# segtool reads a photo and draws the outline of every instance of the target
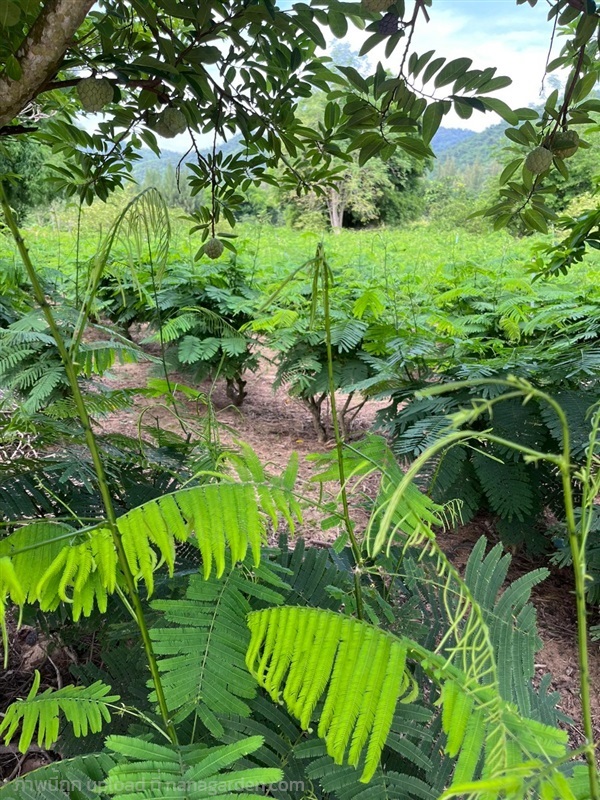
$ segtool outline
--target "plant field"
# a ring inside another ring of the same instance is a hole
[[[23,232],[66,342],[78,341],[82,396],[98,433],[97,443],[109,471],[114,507],[127,519],[145,501],[156,505],[164,492],[212,491],[211,476],[234,469],[240,479],[266,482],[258,500],[273,525],[300,530],[309,542],[351,544],[350,553],[377,547],[372,515],[393,501],[385,471],[378,493],[377,464],[397,455],[405,464],[441,441],[448,431],[448,414],[476,397],[476,382],[459,397],[440,393],[445,382],[483,377],[501,382],[487,401],[496,404],[505,378],[532,379],[562,397],[573,428],[572,458],[583,455],[589,409],[595,401],[596,325],[600,315],[600,292],[592,258],[562,277],[533,281],[536,254],[545,242],[490,233],[485,237],[418,224],[404,231],[375,230],[325,236],[256,224],[240,227],[236,255],[226,251],[219,260],[196,259],[197,244],[150,192],[117,213],[113,225],[97,216],[95,227],[66,213],[45,226],[33,224]],[[0,365],[12,418],[5,423],[4,437],[10,452],[26,429],[35,450],[6,464],[0,493],[2,514],[17,531],[4,541],[14,549],[29,529],[22,517],[50,512],[55,522],[31,536],[52,537],[74,524],[102,525],[86,454],[61,449],[65,427],[73,413],[67,384],[43,318],[30,304],[15,247],[3,239],[5,325],[0,336]],[[568,563],[557,478],[553,471],[505,457],[504,445],[495,450],[455,447],[414,475],[432,499],[404,497],[402,516],[418,514],[421,521],[410,536],[419,536],[424,518],[438,525],[446,514],[461,543],[471,543],[480,523],[464,527],[473,518],[489,520],[492,540],[518,546],[525,557]],[[546,413],[542,396],[523,406],[519,399],[476,411],[486,430],[529,447],[560,448],[560,432]],[[60,584],[71,588],[76,620],[112,604],[94,550],[97,578],[87,594],[81,579],[64,571]],[[179,550],[153,539],[137,543],[130,568],[151,587],[155,580],[148,556],[153,541],[168,566]],[[332,480],[341,478],[325,442],[342,434],[349,446],[342,458],[352,479],[342,508]],[[353,599],[356,614],[378,620],[392,599],[365,587]],[[194,712],[208,730],[225,731],[221,708],[207,701]],[[600,566],[590,539],[588,598],[597,602]],[[46,613],[54,613],[41,561],[35,591]],[[558,672],[557,685],[563,687],[567,668],[552,648],[541,658]],[[557,695],[535,701],[548,722],[555,725]],[[200,551],[207,577],[214,558],[218,572],[226,566],[220,551]],[[166,631],[150,633],[161,653],[174,653]],[[170,694],[183,678],[175,671],[166,685],[165,704],[180,703]],[[215,525],[216,507],[208,504],[195,525]],[[252,707],[236,699],[239,685],[228,700],[246,718]],[[414,399],[415,389],[438,386],[432,399]],[[83,329],[74,311],[86,297],[87,322]],[[314,462],[300,465],[287,461],[293,449]],[[377,769],[372,751],[367,751],[363,777]],[[232,494],[228,525],[241,525]],[[547,572],[539,568],[526,578],[531,589]],[[329,408],[334,387],[338,414],[333,421]],[[108,640],[101,658],[115,664]],[[53,454],[37,450],[43,441],[53,442]],[[209,603],[209,583],[196,597]],[[49,503],[38,494],[40,485],[50,490]],[[461,580],[448,563],[447,581]],[[385,432],[390,446],[368,429]],[[592,659],[592,686],[600,680]],[[60,452],[60,471],[51,465]],[[492,567],[499,581],[506,571]]]
[[[416,223],[403,228],[379,228],[360,230],[342,230],[338,234],[273,226],[259,218],[252,222],[241,222],[235,229],[238,258],[248,270],[255,266],[257,276],[266,281],[280,281],[313,256],[317,244],[324,238],[328,255],[337,275],[343,275],[346,268],[356,270],[356,280],[383,281],[386,271],[395,275],[414,272],[427,277],[445,269],[460,268],[469,263],[500,274],[522,274],[531,260],[533,245],[538,241],[551,241],[552,237],[527,237],[519,239],[504,232],[472,233],[462,228],[449,230],[425,223]],[[124,205],[122,200],[99,207],[82,208],[79,236],[77,208],[59,209],[53,214],[41,211],[31,216],[26,229],[28,245],[41,268],[56,269],[68,274],[74,271],[78,253],[82,264],[95,255],[99,243]],[[169,258],[170,265],[190,265],[202,241],[191,233],[184,212],[173,208],[171,216],[172,233]],[[0,252],[5,259],[16,259],[15,246],[10,240],[3,239]],[[597,260],[592,253],[586,261],[583,273],[591,271]],[[227,251],[221,260],[228,260]]]
[[[594,0],[516,0],[512,12],[506,4],[431,0],[294,2],[221,0],[0,0],[0,800],[600,800],[600,212],[598,202],[600,4]],[[505,62],[522,86],[487,61],[488,53]]]

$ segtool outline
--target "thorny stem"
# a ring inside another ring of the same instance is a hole
[[[336,446],[344,525],[348,534],[355,562],[354,579],[354,587],[356,602],[357,617],[362,620],[364,615],[363,609],[362,590],[360,582],[360,574],[363,562],[360,546],[356,537],[350,516],[346,485],[343,449],[344,445],[341,437],[336,403],[331,336],[330,301],[329,293],[330,285],[330,270],[324,256],[323,244],[319,244],[317,249],[316,268],[322,270],[323,292],[323,302],[329,391],[333,429]]]
[[[156,693],[160,712],[168,735],[173,743],[177,742],[176,731],[171,721],[153,647],[139,594],[124,549],[117,523],[117,519],[103,463],[91,422],[79,384],[75,367],[49,305],[36,271],[9,204],[2,184],[0,181],[0,203],[8,226],[15,241],[32,287],[34,296],[42,311],[56,344],[73,396],[78,415],[84,429],[84,434],[97,477],[99,489],[106,515],[107,524],[113,538],[115,548],[139,629]]]

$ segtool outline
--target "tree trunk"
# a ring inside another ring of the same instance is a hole
[[[94,4],[95,0],[50,0],[44,4],[40,14],[16,53],[21,72],[20,80],[14,80],[5,75],[0,78],[0,127],[10,123],[37,95],[43,87],[54,75],[73,37]]]
[[[327,205],[331,226],[334,233],[339,233],[343,226],[343,218],[345,207],[345,202],[339,190],[332,187],[329,191],[327,198]]]
[[[310,411],[313,421],[313,425],[317,438],[320,443],[325,443],[328,439],[327,432],[323,422],[321,413],[322,405],[326,395],[324,395],[319,398],[312,397],[302,398],[303,402]]]
[[[236,407],[241,406],[248,393],[245,391],[246,381],[241,376],[237,376],[235,379],[227,378],[226,381],[226,393],[228,397]]]

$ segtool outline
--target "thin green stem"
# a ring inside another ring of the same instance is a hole
[[[350,515],[346,484],[343,449],[344,445],[340,432],[336,401],[331,336],[330,300],[329,292],[330,286],[330,270],[325,260],[322,245],[319,245],[316,258],[317,268],[322,269],[324,321],[327,358],[328,381],[333,429],[336,446],[344,524],[350,541],[355,562],[354,579],[357,617],[362,620],[364,615],[363,608],[362,590],[360,582],[360,574],[362,570],[363,560],[360,546],[356,537]]]
[[[561,476],[566,524],[573,567],[575,585],[578,655],[582,717],[585,740],[584,750],[586,759],[591,800],[600,800],[600,783],[595,754],[588,644],[588,627],[586,597],[586,530],[583,515],[579,530],[576,521],[573,493],[570,434],[566,413],[555,399],[525,382],[517,379],[499,380],[483,379],[478,381],[468,382],[468,386],[491,384],[504,385],[517,390],[507,395],[512,397],[520,393],[524,402],[533,398],[546,403],[554,410],[558,418],[562,434],[562,455],[542,453],[485,432],[476,434],[470,431],[462,431],[448,435],[430,448],[413,463],[392,499],[396,501],[401,497],[408,483],[435,453],[453,444],[471,437],[484,439],[511,448],[534,460],[544,460],[558,466]],[[600,419],[596,418],[593,423],[585,469],[582,476],[584,487],[584,513],[593,479],[594,448],[600,424]],[[374,546],[381,548],[391,523],[393,508],[393,503],[386,513]],[[445,392],[465,385],[461,383],[443,387]],[[439,394],[443,390],[436,387],[429,395]],[[482,403],[481,412],[490,406]],[[596,492],[591,492],[592,502]],[[505,399],[506,395],[497,399]]]
[[[577,635],[582,719],[586,745],[584,749],[587,765],[591,800],[600,800],[600,786],[595,754],[593,720],[591,702],[591,686],[589,668],[587,609],[586,602],[586,560],[585,544],[578,530],[575,517],[570,460],[570,435],[566,417],[562,413],[561,422],[563,441],[563,455],[560,467],[566,516],[566,523],[574,573],[577,623]]]
[[[81,266],[80,261],[81,226],[82,216],[82,210],[83,200],[80,199],[78,207],[77,221],[76,250],[76,265],[75,288],[75,302],[77,307],[79,304],[80,278],[80,270]]]
[[[5,194],[3,185],[0,181],[0,203],[8,226],[15,241],[32,287],[34,296],[42,311],[56,344],[71,390],[78,415],[83,427],[85,439],[92,459],[107,520],[107,525],[112,535],[120,566],[124,576],[127,589],[133,607],[156,692],[160,712],[168,734],[173,743],[177,742],[176,732],[170,719],[159,671],[141,601],[123,546],[117,523],[117,519],[102,459],[91,422],[79,384],[75,367],[45,295],[36,271]]]
[[[164,337],[162,316],[160,306],[152,252],[151,237],[148,225],[148,220],[144,217],[144,224],[149,255],[151,284],[158,328],[158,333],[160,345],[160,359],[169,397],[173,406],[175,416],[182,431],[189,441],[190,435],[178,410],[177,402],[170,378],[166,358],[166,351]]]

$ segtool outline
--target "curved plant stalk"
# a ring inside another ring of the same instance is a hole
[[[158,334],[160,346],[160,356],[162,369],[167,388],[168,395],[172,404],[174,413],[180,427],[183,433],[189,440],[190,434],[177,407],[177,402],[167,367],[166,358],[166,350],[163,332],[163,327],[162,316],[160,311],[158,293],[158,287],[152,257],[150,260],[150,272],[153,297],[155,305],[158,328]],[[151,254],[151,248],[150,235],[147,231],[147,242]]]
[[[0,181],[0,203],[8,226],[15,241],[33,290],[34,297],[41,308],[54,339],[65,370],[79,418],[82,424],[86,441],[96,473],[99,489],[106,515],[107,525],[113,538],[120,566],[123,572],[128,593],[135,615],[155,689],[162,719],[169,737],[174,744],[177,740],[175,729],[170,719],[159,671],[143,608],[125,552],[117,524],[117,519],[102,460],[78,381],[76,369],[47,300],[38,276],[7,199],[2,183]]]
[[[162,319],[158,301],[158,288],[166,267],[171,236],[171,229],[167,205],[159,191],[153,187],[149,187],[138,194],[127,204],[114,221],[97,254],[89,277],[86,295],[80,311],[69,353],[75,361],[84,331],[89,319],[109,257],[115,242],[121,243],[127,251],[131,276],[136,279],[136,263],[140,263],[147,259],[149,263],[153,299],[155,304],[160,346],[160,358],[168,395],[170,399],[179,425],[184,435],[190,436],[179,411],[168,373],[166,362]],[[79,228],[76,245],[79,249]],[[77,299],[79,284],[77,279]]]
[[[565,413],[557,401],[523,379],[509,378],[505,380],[485,379],[449,384],[422,392],[421,396],[432,396],[461,388],[487,385],[504,386],[513,390],[490,400],[477,402],[473,408],[462,410],[450,417],[453,427],[472,424],[483,413],[492,409],[495,404],[509,398],[519,397],[525,402],[535,399],[549,405],[557,415],[562,433],[562,452],[558,454],[541,452],[489,433],[469,430],[451,432],[422,453],[413,463],[398,486],[380,520],[379,528],[372,544],[371,553],[376,554],[385,547],[390,548],[396,529],[393,522],[395,508],[413,480],[431,458],[454,444],[474,439],[502,445],[522,454],[527,462],[546,461],[558,468],[561,478],[567,530],[574,574],[577,623],[578,664],[579,672],[582,718],[585,740],[584,751],[588,773],[590,800],[600,800],[600,786],[594,738],[588,646],[588,625],[586,601],[587,564],[586,559],[586,541],[589,530],[589,512],[600,487],[596,449],[600,430],[600,409],[595,411],[585,465],[579,473],[575,473],[572,464],[569,426]],[[581,480],[584,488],[581,525],[577,526],[573,493],[573,479]]]
[[[344,443],[341,435],[336,403],[331,336],[330,300],[329,293],[332,281],[332,272],[325,258],[324,247],[321,242],[317,247],[314,263],[313,294],[313,318],[316,307],[319,276],[322,282],[325,338],[327,357],[328,387],[334,437],[336,446],[343,517],[344,523],[355,561],[354,582],[357,616],[362,620],[364,615],[362,593],[360,578],[363,562],[361,548],[355,535],[354,528],[350,515],[346,484],[344,458]]]
[[[158,232],[159,240],[157,257],[160,272],[164,267],[167,255],[170,230],[164,202],[156,189],[150,187],[134,197],[119,214],[112,224],[94,259],[93,267],[89,276],[85,297],[79,313],[69,350],[70,357],[75,359],[88,321],[90,317],[104,271],[111,251],[115,241],[122,240],[121,234],[124,226],[129,223],[125,235],[131,235],[139,246],[141,239],[139,221],[150,215],[153,219],[154,227]],[[165,218],[158,223],[157,212],[163,212]],[[132,275],[135,279],[136,273],[132,268]],[[133,215],[133,221],[129,220],[129,215]],[[143,206],[142,211],[139,210],[139,205]]]

